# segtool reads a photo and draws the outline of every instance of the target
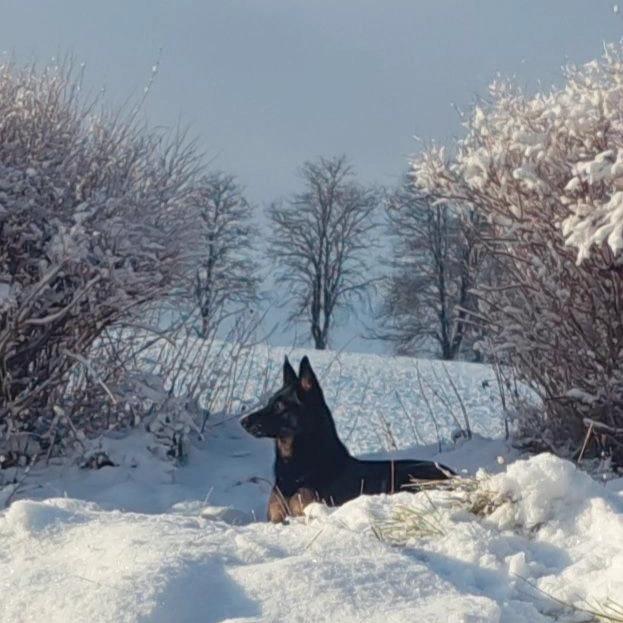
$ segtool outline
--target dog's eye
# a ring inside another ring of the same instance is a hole
[[[276,404],[275,402],[275,407],[277,410],[278,411],[284,411],[286,407],[285,403],[281,400],[277,400]]]

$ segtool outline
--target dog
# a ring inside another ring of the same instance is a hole
[[[256,437],[275,438],[274,484],[268,506],[268,520],[277,523],[285,522],[287,516],[303,516],[305,507],[316,500],[331,506],[338,506],[362,494],[394,493],[418,479],[435,480],[447,479],[454,474],[449,468],[430,461],[412,460],[383,461],[361,460],[352,457],[338,436],[332,415],[325,401],[322,390],[306,355],[300,362],[298,377],[286,356],[283,367],[283,387],[270,397],[266,406],[241,418],[240,423],[246,431]]]

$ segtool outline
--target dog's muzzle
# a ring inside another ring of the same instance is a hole
[[[245,430],[249,433],[255,436],[261,433],[261,428],[258,424],[253,422],[251,418],[251,414],[240,418],[240,423]]]

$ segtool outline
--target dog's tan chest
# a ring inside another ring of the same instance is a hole
[[[293,457],[294,453],[294,437],[278,437],[277,440],[277,446],[279,454],[283,459],[289,459]]]

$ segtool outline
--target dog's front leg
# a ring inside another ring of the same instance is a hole
[[[287,500],[278,488],[274,487],[271,493],[269,500],[267,517],[269,522],[278,523],[285,523],[287,516],[304,516],[304,510],[310,503],[319,501],[319,496],[316,492],[308,488],[301,488]]]
[[[287,501],[283,495],[277,487],[274,487],[269,498],[267,520],[273,523],[284,523],[287,516],[291,514]]]
[[[300,488],[289,500],[289,510],[291,515],[296,516],[304,516],[304,509],[313,502],[319,501],[319,496],[316,492],[308,488]]]

